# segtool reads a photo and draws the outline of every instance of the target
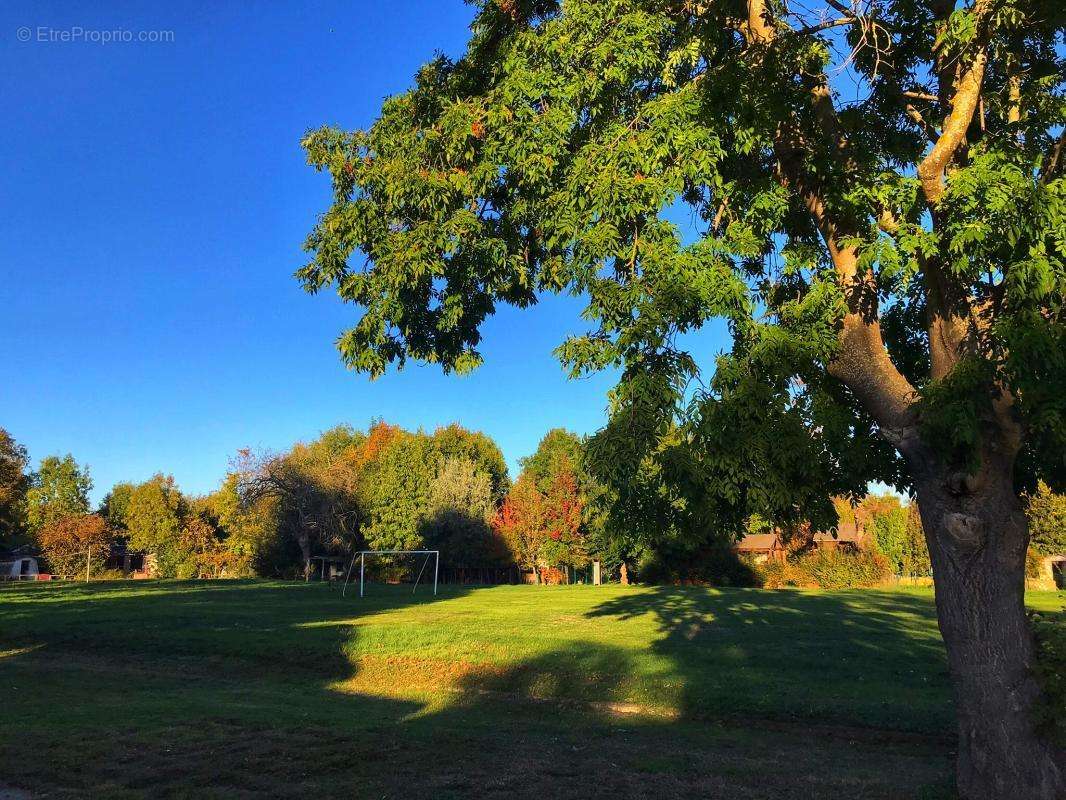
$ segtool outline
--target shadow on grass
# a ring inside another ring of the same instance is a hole
[[[671,688],[633,684],[639,653],[622,643],[575,642],[502,669],[471,669],[438,696],[415,699],[336,691],[337,685],[359,681],[363,663],[348,656],[364,622],[376,615],[433,599],[393,592],[352,602],[322,586],[233,582],[65,588],[69,604],[24,589],[0,623],[0,687],[13,699],[0,714],[0,775],[10,783],[57,797],[410,797],[572,797],[887,798],[920,796],[920,787],[941,781],[947,769],[946,748],[921,737],[892,734],[887,715],[866,720],[875,729],[846,728],[856,697],[837,695],[865,677],[847,673],[847,659],[877,673],[865,679],[878,687],[897,669],[940,662],[938,644],[908,631],[906,616],[932,613],[920,598],[728,591],[665,587],[625,594],[593,607],[588,618],[653,618],[660,635],[651,646],[668,668],[645,681],[674,681]],[[455,600],[473,590],[448,586],[438,601]],[[837,656],[846,666],[823,674]]]
[[[660,635],[651,648],[668,660],[681,678],[680,716],[694,718],[745,716],[769,719],[796,719],[825,724],[844,724],[952,737],[954,714],[945,700],[950,692],[943,646],[937,632],[934,609],[928,599],[906,594],[865,590],[823,593],[742,589],[716,591],[693,587],[657,587],[609,600],[590,612],[591,616],[626,620],[647,615],[654,619]]]

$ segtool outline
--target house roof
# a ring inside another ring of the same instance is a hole
[[[839,542],[848,542],[861,544],[865,539],[864,531],[853,522],[840,524],[835,531],[819,531],[814,534],[813,539],[814,543]],[[776,531],[771,533],[751,534],[745,536],[736,544],[736,549],[740,551],[770,551],[782,545]]]
[[[831,541],[844,542],[861,542],[864,538],[864,532],[853,522],[841,522],[836,529],[835,536],[833,531],[825,532],[820,531],[815,533],[814,538],[814,542],[827,542]]]
[[[0,547],[0,560],[10,560],[22,558],[36,558],[40,556],[40,551],[31,545],[27,544],[12,548],[4,548]]]
[[[765,533],[763,534],[750,534],[743,537],[736,546],[738,550],[771,550],[778,545],[778,536],[774,533]]]

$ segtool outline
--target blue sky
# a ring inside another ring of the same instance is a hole
[[[530,311],[504,310],[484,327],[486,366],[467,377],[444,376],[437,368],[413,366],[373,382],[342,367],[332,342],[358,312],[328,295],[308,296],[291,276],[302,260],[301,242],[330,196],[327,179],[306,166],[298,141],[306,129],[328,123],[354,128],[370,125],[383,98],[408,87],[415,70],[435,52],[461,53],[472,10],[459,0],[276,3],[68,2],[7,2],[0,11],[0,152],[4,156],[0,208],[0,332],[5,362],[0,390],[0,424],[29,448],[32,459],[68,451],[91,466],[97,500],[118,480],[143,480],[158,470],[172,473],[187,492],[214,489],[236,449],[246,446],[280,449],[343,421],[363,427],[372,417],[427,430],[454,420],[494,436],[514,469],[547,429],[558,425],[589,433],[602,424],[612,375],[568,382],[551,350],[569,333],[584,329],[577,300],[552,298]],[[173,31],[170,42],[99,42],[103,31]],[[700,342],[706,356],[726,344],[719,334]]]

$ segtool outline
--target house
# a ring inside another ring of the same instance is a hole
[[[864,529],[855,522],[840,522],[834,532],[816,532],[813,537],[814,545],[820,549],[848,551],[855,552],[866,548],[868,537]]]
[[[26,547],[9,550],[0,550],[0,580],[38,580],[40,575],[37,553]]]
[[[125,541],[120,539],[112,544],[110,552],[104,566],[106,570],[122,571],[123,575],[135,579],[142,579],[155,577],[155,555],[129,550]]]
[[[767,561],[786,561],[788,549],[777,530],[769,533],[749,534],[742,538],[734,547],[734,553],[752,558],[757,563],[763,563]],[[839,524],[835,531],[828,532],[820,531],[814,533],[811,541],[814,547],[824,550],[833,550],[856,552],[865,548],[867,543],[867,537],[865,529],[853,522]]]
[[[739,555],[751,557],[755,563],[764,563],[768,561],[777,561],[782,562],[786,560],[787,551],[777,532],[756,534],[748,534],[734,546],[734,551]]]

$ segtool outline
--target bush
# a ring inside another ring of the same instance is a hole
[[[1031,546],[1026,555],[1026,578],[1030,580],[1037,580],[1043,577],[1043,557],[1032,548]]]
[[[760,585],[757,567],[750,560],[740,558],[727,543],[713,542],[696,551],[662,549],[658,551],[647,551],[637,566],[640,581],[653,584],[691,584],[732,587],[748,587]]]
[[[760,563],[753,563],[752,568],[756,576],[758,585],[764,588],[773,589],[796,585],[795,571],[791,563],[772,560],[768,560]]]
[[[825,589],[843,589],[875,586],[883,582],[889,577],[891,569],[882,555],[867,552],[851,553],[834,550],[823,550],[819,549],[800,558],[791,566],[795,574],[796,582],[801,585],[811,585]]]

